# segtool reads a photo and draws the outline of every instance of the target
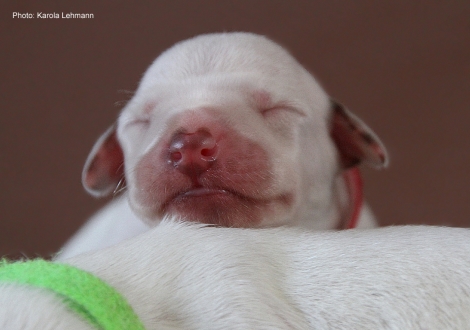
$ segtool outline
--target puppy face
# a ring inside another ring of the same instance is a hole
[[[86,164],[83,177],[85,187],[97,196],[109,193],[124,176],[127,187],[130,204],[137,214],[151,222],[160,219],[167,214],[178,215],[188,220],[233,227],[258,227],[285,224],[294,218],[313,218],[327,211],[336,195],[332,184],[342,170],[365,160],[377,166],[383,166],[386,162],[385,150],[373,133],[358,119],[330,99],[309,73],[294,60],[283,48],[263,37],[242,33],[231,33],[200,36],[178,44],[163,53],[146,72],[134,97],[123,110],[117,123],[97,142]]]

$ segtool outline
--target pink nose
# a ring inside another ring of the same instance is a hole
[[[169,148],[168,162],[181,172],[193,178],[208,170],[217,159],[218,151],[218,146],[214,137],[206,130],[201,129],[193,133],[176,133],[171,140]]]

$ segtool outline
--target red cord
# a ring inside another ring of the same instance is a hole
[[[345,223],[343,229],[351,229],[356,227],[358,223],[360,213],[362,208],[363,200],[363,184],[362,177],[360,171],[357,167],[355,167],[344,171],[343,175],[345,182],[347,191],[350,201],[350,205],[351,211],[349,215],[349,219]]]

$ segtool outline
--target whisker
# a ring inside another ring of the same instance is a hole
[[[124,94],[127,95],[127,99],[125,100],[117,101],[113,104],[117,107],[124,107],[131,99],[134,95],[135,92],[134,91],[124,90],[118,90],[119,95],[120,94]]]
[[[113,196],[115,196],[119,193],[127,188],[127,185],[125,183],[125,177],[123,176],[118,183],[116,187],[113,192]]]

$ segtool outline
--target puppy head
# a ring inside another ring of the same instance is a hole
[[[160,219],[167,214],[176,214],[189,220],[226,226],[247,227],[272,226],[286,223],[289,218],[301,212],[310,215],[331,197],[331,185],[339,171],[365,161],[379,167],[385,165],[387,160],[384,147],[367,126],[337,103],[331,101],[311,75],[282,47],[263,37],[245,33],[226,33],[200,36],[177,44],[162,54],[148,69],[132,99],[123,110],[116,125],[111,127],[98,141],[87,160],[83,174],[83,184],[92,195],[101,196],[111,193],[122,179],[126,182],[131,207],[146,220],[152,222]]]

